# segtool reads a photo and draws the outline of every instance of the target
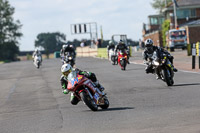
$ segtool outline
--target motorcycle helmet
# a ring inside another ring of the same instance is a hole
[[[61,47],[64,49],[68,46],[65,44]]]
[[[153,41],[151,39],[147,39],[145,42],[145,47],[148,52],[153,52]]]
[[[61,68],[61,71],[64,76],[67,77],[72,70],[72,68],[70,64],[63,64]]]
[[[120,39],[119,44],[123,44],[125,43],[121,40]]]
[[[111,41],[109,41],[109,45],[113,45],[113,42]]]

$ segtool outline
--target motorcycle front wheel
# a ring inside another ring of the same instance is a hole
[[[109,106],[109,102],[107,98],[105,98],[104,101],[104,105],[100,105],[101,108],[103,109],[107,109]]]
[[[173,79],[169,73],[170,73],[168,69],[167,69],[162,70],[164,71],[164,75],[165,81],[168,86],[172,86],[174,83]]]
[[[124,59],[120,61],[121,65],[122,68],[120,69],[125,70],[126,70],[126,59],[125,61]]]
[[[37,62],[37,67],[39,70],[40,64],[40,62]]]
[[[98,109],[98,107],[94,100],[90,98],[90,97],[87,93],[83,91],[83,92],[80,93],[80,96],[84,103],[93,111],[97,111]]]

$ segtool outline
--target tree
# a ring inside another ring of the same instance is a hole
[[[170,20],[165,20],[162,25],[162,35],[163,43],[163,47],[166,47],[166,33],[170,28]]]
[[[161,10],[165,8],[165,4],[167,4],[167,5],[173,1],[171,0],[153,0],[153,2],[151,4],[153,8],[157,10],[161,13],[163,11]]]
[[[0,0],[0,60],[16,60],[17,53],[19,52],[19,44],[18,39],[22,36],[22,32],[21,34],[20,30],[22,26],[19,20],[15,21],[14,22],[13,16],[14,12],[14,8],[9,4],[8,0]]]
[[[66,40],[66,38],[64,34],[57,32],[53,33],[42,33],[38,34],[36,39],[35,42],[35,47],[43,47],[45,51],[45,53],[47,56],[48,59],[50,53],[57,51],[59,51],[61,49],[63,42],[62,43],[61,38],[62,40]]]

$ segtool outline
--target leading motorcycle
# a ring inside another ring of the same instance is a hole
[[[38,67],[38,70],[41,65],[41,56],[37,55],[35,55],[34,59],[34,63],[33,63],[36,67],[37,69]]]
[[[68,75],[68,85],[67,89],[73,93],[74,93],[75,96],[85,104],[93,111],[97,111],[99,106],[100,107],[103,109],[107,109],[109,107],[109,103],[108,98],[107,98],[105,93],[104,92],[99,90],[99,88],[95,86],[95,85],[91,80],[87,78],[83,75],[79,75],[75,70]]]
[[[151,56],[152,60],[152,63],[153,69],[155,72],[155,73],[159,74],[159,75],[162,81],[163,80],[168,86],[172,86],[174,83],[173,77],[174,79],[174,73],[171,62],[168,60],[170,59],[168,59],[166,54],[162,52],[161,54],[160,52],[160,56],[158,59],[158,54],[155,50],[152,57]]]

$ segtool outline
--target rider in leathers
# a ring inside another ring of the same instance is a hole
[[[109,41],[109,45],[107,47],[108,58],[110,59],[111,55],[109,55],[109,50],[115,51],[113,50],[115,50],[115,46],[113,42],[114,41]]]
[[[83,75],[89,79],[94,83],[94,85],[100,89],[100,91],[103,91],[104,89],[104,87],[100,85],[97,79],[95,74],[91,72],[83,71],[79,69],[75,68],[72,68],[70,64],[64,64],[63,66],[62,64],[61,70],[62,74],[60,80],[62,88],[62,92],[65,94],[68,94],[69,92],[67,88],[68,82],[67,78],[70,72],[75,71],[80,75]],[[79,100],[80,101],[72,92],[71,95],[71,104],[75,105],[78,104]]]
[[[69,52],[72,56],[75,61],[76,54],[75,50],[73,46],[74,45],[65,44],[61,47],[63,48],[60,50],[60,55],[61,57],[65,57],[67,52]]]
[[[125,43],[121,40],[120,40],[119,44],[116,46],[115,53],[117,53],[117,51],[122,51],[126,53],[127,54],[127,58],[128,64],[130,64],[129,61],[129,53],[127,52],[128,48]]]
[[[150,57],[152,57],[152,56],[155,50],[156,52],[157,50],[157,55],[159,59],[160,57],[160,53],[164,53],[168,56],[167,57],[171,63],[171,65],[173,69],[174,73],[175,72],[179,71],[173,66],[173,61],[174,57],[170,55],[170,53],[166,50],[165,50],[162,48],[157,46],[153,46],[153,41],[151,39],[147,39],[145,42],[145,48],[143,54],[143,56],[144,62],[147,66],[145,70],[147,74],[149,73],[153,73],[154,71],[152,67],[153,67],[151,63],[151,61],[152,61]],[[157,78],[158,79],[160,79],[160,75],[156,72]],[[149,58],[149,62],[148,60]]]
[[[41,52],[37,49],[36,48],[32,56],[34,62],[34,59],[36,55],[41,57],[41,63],[42,61],[42,56]]]

